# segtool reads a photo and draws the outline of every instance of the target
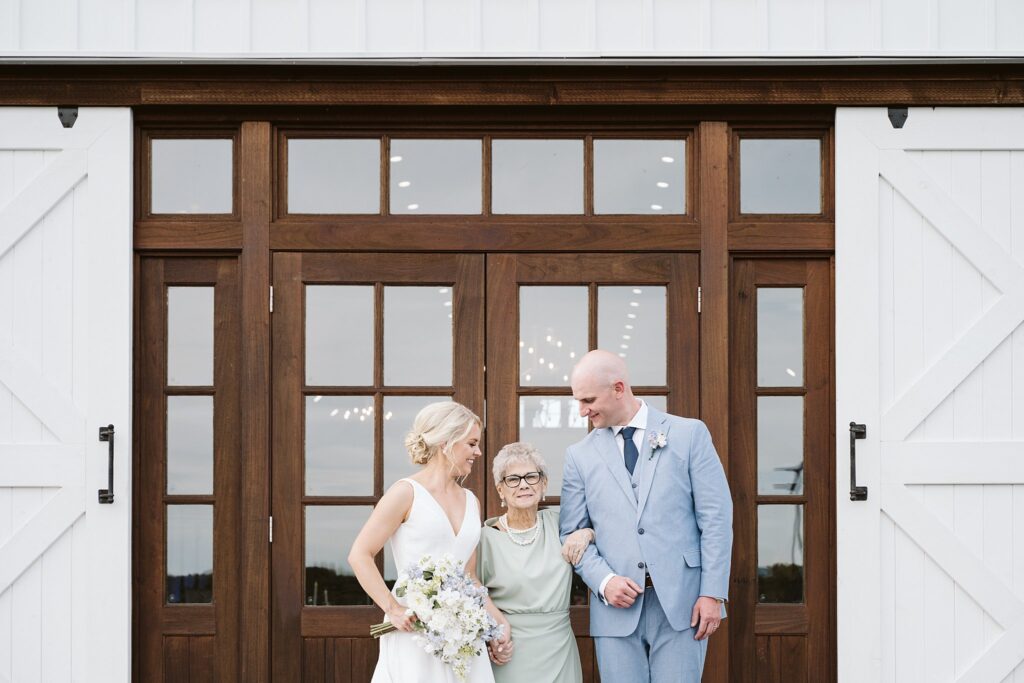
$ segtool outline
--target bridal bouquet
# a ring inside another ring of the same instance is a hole
[[[481,654],[486,643],[501,636],[503,629],[484,608],[485,587],[475,585],[458,562],[451,555],[445,554],[438,558],[426,555],[399,575],[395,591],[397,597],[406,598],[407,606],[417,617],[414,627],[417,632],[414,636],[427,652],[449,665],[460,680],[465,681],[473,659]],[[397,629],[391,624],[386,622],[371,627],[371,636],[378,637]]]

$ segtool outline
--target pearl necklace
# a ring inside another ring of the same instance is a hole
[[[539,535],[540,530],[539,525],[539,516],[537,522],[531,527],[527,529],[519,529],[513,530],[508,523],[507,514],[503,514],[500,518],[500,522],[505,529],[506,533],[512,542],[521,546],[526,546],[535,542]],[[528,539],[524,538],[521,540],[513,534],[524,535],[532,531],[533,535]]]

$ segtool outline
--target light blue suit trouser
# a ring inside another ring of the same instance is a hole
[[[610,683],[700,683],[708,640],[698,641],[694,639],[695,630],[691,628],[676,632],[669,623],[654,589],[647,588],[642,596],[641,614],[637,628],[631,635],[623,637],[594,637],[602,682]]]

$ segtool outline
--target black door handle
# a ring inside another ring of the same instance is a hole
[[[863,501],[868,499],[868,490],[866,486],[858,486],[856,483],[856,440],[866,438],[866,425],[851,422],[849,427],[850,435],[850,497],[851,501]]]
[[[99,441],[104,442],[108,442],[109,446],[108,467],[108,488],[98,490],[98,500],[100,504],[112,504],[114,500],[114,494],[113,490],[114,486],[114,425],[111,424],[105,427],[99,427]]]

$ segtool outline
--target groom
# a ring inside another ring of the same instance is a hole
[[[597,538],[574,567],[591,589],[590,632],[595,641],[602,680],[617,683],[700,682],[708,639],[718,628],[725,611],[732,548],[732,502],[724,472],[707,428],[701,421],[664,414],[633,396],[625,363],[610,351],[594,350],[585,355],[572,371],[571,386],[582,416],[590,418],[594,428],[587,437],[567,449],[561,493],[560,530],[562,538],[582,527],[592,527]]]

